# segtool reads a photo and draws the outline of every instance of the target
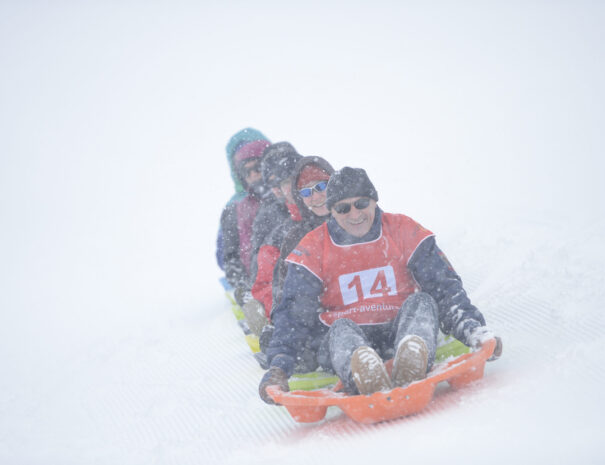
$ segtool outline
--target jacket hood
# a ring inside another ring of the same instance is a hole
[[[328,161],[321,157],[317,156],[305,156],[297,164],[294,170],[294,174],[292,180],[292,194],[301,215],[303,221],[309,221],[315,224],[319,225],[329,217],[329,214],[324,217],[321,217],[315,214],[305,205],[297,187],[297,184],[303,169],[308,165],[313,164],[317,166],[331,176],[334,170]]]
[[[252,128],[245,128],[233,135],[230,139],[226,147],[226,154],[231,176],[234,183],[235,191],[234,198],[241,195],[245,195],[246,191],[235,167],[235,155],[238,151],[241,148],[248,143],[258,141],[264,141],[271,142],[259,131]]]

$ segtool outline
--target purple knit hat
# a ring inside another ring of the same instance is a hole
[[[270,142],[266,140],[258,140],[247,143],[237,150],[234,156],[234,166],[237,168],[244,162],[249,160],[253,158],[260,158],[265,148],[269,146]]]

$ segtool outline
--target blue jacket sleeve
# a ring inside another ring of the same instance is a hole
[[[319,298],[323,290],[323,283],[304,267],[289,263],[283,287],[282,300],[273,310],[272,321],[275,327],[271,341],[266,352],[271,366],[276,366],[284,370],[289,377],[293,373],[297,358],[306,342],[315,337],[320,324],[317,313],[322,310]]]
[[[468,338],[472,330],[476,327],[485,325],[485,319],[476,307],[472,305],[463,287],[461,279],[437,245],[434,237],[429,237],[420,244],[410,259],[408,266],[414,277],[423,290],[434,298],[438,305],[441,330],[446,334],[450,334],[462,342],[468,345]]]

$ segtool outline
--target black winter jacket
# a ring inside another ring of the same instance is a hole
[[[279,200],[272,194],[262,201],[256,217],[253,223],[251,243],[252,251],[250,269],[250,284],[254,283],[258,269],[257,257],[261,246],[268,242],[268,238],[274,229],[289,219],[290,214],[284,202]]]

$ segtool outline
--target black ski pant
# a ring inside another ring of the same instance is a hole
[[[429,352],[428,365],[429,370],[434,361],[439,330],[438,307],[434,299],[428,294],[420,292],[409,296],[402,305],[395,319],[391,322],[379,325],[367,325],[361,326],[348,319],[338,319],[331,326],[323,340],[318,355],[318,361],[325,370],[332,371],[338,375],[342,382],[346,392],[354,394],[358,392],[352,377],[351,368],[351,359],[355,350],[362,346],[372,347],[385,360],[392,358],[404,337],[410,335],[416,335],[422,338],[426,344]]]

